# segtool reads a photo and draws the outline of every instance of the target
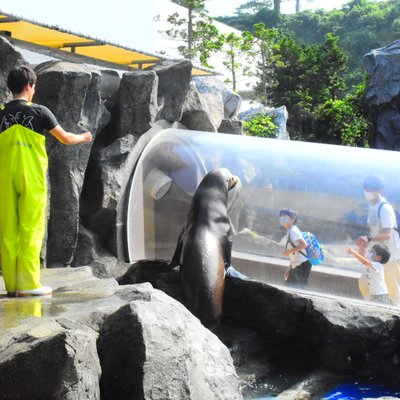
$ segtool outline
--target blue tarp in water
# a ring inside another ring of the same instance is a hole
[[[355,383],[350,384],[344,384],[337,387],[333,390],[324,396],[323,400],[361,400],[367,397],[370,398],[379,398],[385,396],[389,396],[397,398],[400,398],[400,391],[395,391],[386,387],[382,385],[369,384]]]

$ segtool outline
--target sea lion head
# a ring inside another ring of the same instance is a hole
[[[225,181],[228,192],[229,191],[236,187],[240,182],[240,178],[234,175],[226,168],[221,168],[216,171],[219,171],[221,173]]]

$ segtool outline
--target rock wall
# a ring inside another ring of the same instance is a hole
[[[136,161],[149,139],[159,131],[168,127],[177,126],[184,128],[216,132],[220,129],[226,133],[241,133],[241,125],[233,119],[240,105],[240,98],[228,90],[215,77],[209,77],[201,83],[201,78],[191,79],[192,64],[186,60],[163,62],[146,71],[139,70],[125,73],[120,77],[116,71],[100,69],[94,66],[58,61],[46,62],[35,67],[38,78],[35,95],[33,101],[46,106],[53,111],[62,127],[68,131],[78,133],[90,130],[94,136],[94,143],[75,146],[64,146],[51,136],[47,136],[47,148],[49,156],[49,210],[46,259],[48,267],[57,267],[95,263],[99,256],[111,255],[119,259],[124,259],[124,201],[131,173]],[[4,38],[0,36],[0,100],[4,102],[12,98],[6,87],[7,72],[17,65],[28,63],[13,45]]]
[[[369,118],[373,125],[374,130],[373,143],[374,148],[400,151],[400,39],[384,47],[373,50],[365,55],[364,63],[368,74],[368,81],[366,93],[366,105],[368,110]]]
[[[316,295],[312,293],[297,292],[289,288],[279,288],[249,279],[241,279],[227,276],[225,280],[223,315],[221,324],[230,330],[225,343],[229,346],[236,361],[236,366],[240,369],[242,358],[256,352],[264,362],[264,374],[268,364],[279,371],[285,371],[288,375],[294,371],[304,379],[313,371],[321,371],[340,376],[341,382],[375,378],[395,382],[400,371],[400,345],[396,339],[400,333],[400,320],[397,307],[389,307],[358,300]],[[134,264],[118,280],[121,285],[148,282],[177,300],[182,301],[178,271],[163,273],[158,272],[163,266],[151,261],[142,261]],[[240,351],[240,346],[232,342],[234,327],[247,330],[246,336],[255,334],[257,338],[246,344],[245,351]],[[253,374],[257,370],[253,366]],[[323,397],[311,397],[317,399]]]
[[[242,400],[240,385],[229,351],[216,336],[201,325],[200,321],[178,302],[148,284],[119,286],[114,279],[98,279],[93,276],[89,267],[46,269],[43,279],[56,290],[53,298],[20,299],[4,300],[0,298],[0,305],[4,306],[0,323],[2,334],[0,338],[0,399],[61,400],[131,399],[142,400]]]

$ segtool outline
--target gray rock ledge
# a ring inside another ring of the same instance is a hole
[[[49,269],[43,271],[43,284],[52,286],[55,290],[52,298],[22,298],[10,299],[5,296],[4,286],[0,286],[0,305],[2,332],[0,339],[0,391],[2,399],[129,399],[236,399],[242,399],[239,383],[230,353],[215,335],[203,327],[197,319],[179,303],[159,290],[153,288],[149,283],[120,286],[114,278],[102,279],[94,277],[89,267]]]

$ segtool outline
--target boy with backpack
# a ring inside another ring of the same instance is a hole
[[[279,222],[281,226],[285,228],[287,232],[286,237],[286,248],[282,256],[289,257],[290,261],[289,268],[285,271],[284,278],[288,286],[300,288],[306,288],[311,269],[311,264],[304,251],[308,245],[301,232],[295,224],[297,220],[298,214],[296,211],[285,208],[285,209],[280,210],[279,217]]]

